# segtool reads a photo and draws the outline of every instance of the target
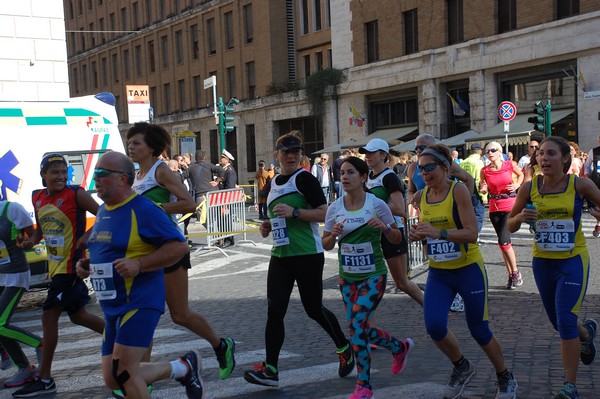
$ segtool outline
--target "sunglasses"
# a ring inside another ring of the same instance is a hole
[[[439,163],[434,163],[436,162],[432,163],[431,163],[423,165],[417,165],[419,172],[423,172],[424,171],[428,173],[430,173],[436,169],[439,165]]]
[[[531,145],[528,147],[534,149],[539,149],[539,146]]]
[[[414,150],[417,151],[422,151],[428,146],[424,145],[418,145],[416,146],[415,146]]]
[[[486,152],[487,153],[495,153],[499,150],[496,148],[489,148],[491,149],[487,149]]]
[[[110,174],[115,173],[128,175],[128,173],[123,171],[114,170],[102,168],[97,168],[95,169],[94,170],[94,177],[99,178],[105,178],[109,176]]]

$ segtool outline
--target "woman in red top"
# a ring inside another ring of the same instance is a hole
[[[489,142],[485,148],[486,155],[490,163],[481,170],[479,190],[481,194],[488,194],[489,208],[489,216],[498,237],[498,242],[508,273],[507,289],[513,289],[523,284],[522,276],[517,267],[515,253],[511,243],[510,235],[507,224],[509,214],[514,204],[518,189],[523,181],[523,172],[510,161],[503,161],[501,145],[497,142]],[[513,181],[513,174],[517,176],[517,182]]]

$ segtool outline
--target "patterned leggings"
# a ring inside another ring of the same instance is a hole
[[[339,278],[340,289],[346,308],[346,312],[350,333],[350,339],[356,358],[358,377],[358,383],[370,387],[370,372],[371,354],[370,343],[389,349],[393,354],[405,350],[404,344],[385,331],[378,328],[369,326],[369,321],[382,299],[386,284],[386,274],[356,281]]]

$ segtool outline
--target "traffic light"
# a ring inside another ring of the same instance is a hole
[[[232,114],[234,110],[233,106],[229,104],[237,104],[240,102],[234,97],[226,104],[223,103],[222,97],[219,97],[217,105],[218,113],[218,128],[220,136],[221,148],[221,152],[225,147],[226,139],[225,134],[233,131],[235,128],[231,123],[235,120]]]
[[[546,115],[546,107],[540,102],[542,101],[537,101],[534,105],[533,113],[537,115],[528,118],[528,122],[533,123],[533,129],[541,132],[546,133],[547,126]]]

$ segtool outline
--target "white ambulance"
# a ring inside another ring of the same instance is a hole
[[[67,102],[0,102],[0,189],[3,197],[9,201],[19,202],[28,211],[35,222],[34,213],[31,197],[33,190],[43,188],[40,175],[40,163],[44,155],[51,153],[58,153],[67,157],[70,184],[82,186],[94,196],[95,190],[93,171],[99,156],[109,150],[125,153],[122,139],[118,127],[118,121],[115,106],[115,97],[110,93],[100,93],[96,95],[74,98]],[[47,272],[45,245],[38,245],[26,254],[31,268],[31,287],[43,286],[49,283]],[[93,215],[88,214],[88,227],[92,226],[94,219]]]

